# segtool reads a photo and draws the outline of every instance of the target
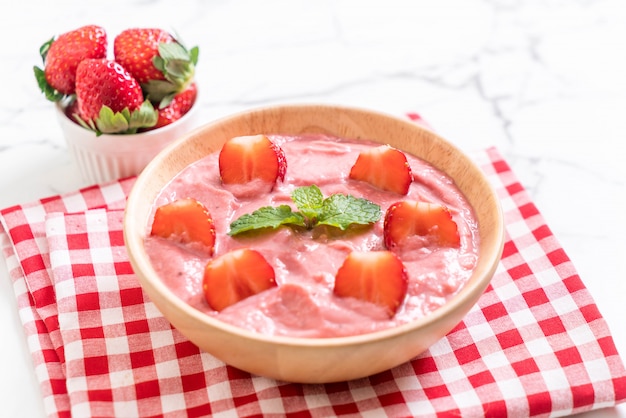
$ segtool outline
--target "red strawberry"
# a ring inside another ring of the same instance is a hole
[[[158,119],[156,125],[148,129],[156,129],[170,124],[178,120],[188,112],[195,102],[197,95],[197,87],[196,83],[192,83],[186,90],[174,96],[174,97],[170,104],[162,108],[158,108]]]
[[[388,209],[385,216],[384,225],[384,241],[387,248],[392,249],[402,245],[405,240],[410,236],[414,235],[427,236],[432,236],[438,244],[446,246],[456,246],[460,245],[460,239],[456,222],[452,218],[450,210],[446,207],[439,204],[408,200],[394,203]]]
[[[174,41],[174,38],[167,32],[161,29],[143,28],[131,28],[123,31],[114,38],[114,52],[115,60],[121,64],[136,78],[139,83],[145,83],[151,80],[165,80],[164,74],[154,66],[153,61],[154,57],[158,55],[158,48],[160,43],[169,43]]]
[[[43,44],[40,51],[44,64],[44,71],[35,66],[34,71],[40,87],[49,100],[57,101],[65,95],[75,94],[75,81],[77,67],[82,60],[90,58],[105,58],[107,53],[107,38],[105,30],[101,27],[94,25],[88,25],[60,35],[56,39],[52,39]]]
[[[362,252],[352,251],[346,258],[343,264],[336,273],[334,288],[334,294],[340,297],[350,297],[370,302],[385,308],[390,318],[394,316],[405,297],[408,285],[408,277],[402,261],[391,251],[366,251]]]
[[[198,48],[194,47],[189,51],[169,33],[161,29],[153,28],[133,28],[122,31],[114,40],[114,52],[115,60],[122,64],[137,80],[142,86],[147,96],[155,103],[165,101],[162,105],[167,105],[174,95],[185,90],[194,77],[198,54]]]
[[[210,307],[216,311],[220,311],[248,297],[264,291],[276,286],[274,269],[258,251],[246,248],[231,251],[212,260],[206,265],[203,280],[203,289],[205,297]]]
[[[141,88],[134,78],[117,62],[105,59],[85,59],[78,66],[76,76],[76,92],[79,110],[82,121],[82,125],[99,133],[134,133],[140,128],[153,126],[157,119],[157,113],[152,106],[149,101],[145,100]]]
[[[223,145],[219,157],[219,170],[223,184],[244,184],[256,179],[272,184],[278,180],[283,181],[286,172],[287,164],[284,152],[281,148],[264,135],[255,135],[251,136],[241,136],[232,138]]]
[[[203,204],[192,198],[183,198],[158,207],[156,210],[151,230],[151,235],[169,239],[174,239],[184,243],[200,243],[207,249],[210,255],[213,254],[216,236],[214,223],[209,212]]]
[[[350,172],[349,177],[356,180],[365,181],[380,189],[386,190],[405,195],[408,193],[409,187],[413,179],[411,170],[404,153],[388,145],[384,145],[362,151],[359,155]]]

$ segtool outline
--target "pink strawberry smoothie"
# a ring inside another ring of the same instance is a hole
[[[204,268],[211,257],[184,245],[159,237],[146,237],[145,246],[154,267],[168,287],[180,298],[200,311],[242,328],[265,334],[298,337],[332,337],[362,334],[397,326],[427,315],[440,307],[462,288],[471,275],[477,260],[479,238],[477,225],[472,208],[450,178],[420,159],[406,154],[414,179],[406,196],[380,190],[365,182],[349,179],[348,174],[360,151],[378,144],[318,135],[289,136],[267,135],[284,150],[288,166],[284,181],[277,183],[271,192],[258,194],[229,190],[220,183],[217,152],[183,169],[164,189],[154,203],[154,208],[180,198],[192,197],[203,203],[212,215],[216,231],[215,257],[236,248],[251,247],[261,252],[274,268],[278,286],[243,300],[219,312],[213,311],[204,300],[202,285]],[[416,237],[398,254],[404,263],[409,280],[407,297],[391,319],[383,308],[357,299],[336,297],[333,293],[334,276],[348,253],[354,250],[367,251],[385,249],[383,238],[384,213],[392,203],[408,199],[442,203],[450,209],[459,231],[460,247],[442,247],[426,237]],[[351,227],[346,231],[320,226],[310,231],[300,231],[284,226],[275,230],[234,236],[228,236],[230,222],[263,206],[293,205],[290,196],[295,187],[317,185],[326,197],[339,192],[370,200],[381,207],[382,219],[370,226]]]

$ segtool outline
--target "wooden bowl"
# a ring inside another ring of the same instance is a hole
[[[130,260],[144,290],[163,315],[185,336],[203,350],[231,365],[254,374],[292,382],[311,383],[324,383],[365,377],[401,364],[420,354],[455,327],[481,296],[493,276],[501,256],[504,239],[503,217],[497,196],[479,168],[457,148],[432,132],[409,121],[362,109],[321,105],[287,105],[249,111],[208,123],[174,142],[160,153],[140,174],[128,198],[124,222],[125,241]],[[287,134],[320,133],[355,139],[366,139],[389,144],[423,159],[447,173],[465,195],[475,211],[479,225],[480,243],[477,266],[468,282],[451,300],[428,316],[394,328],[362,335],[332,338],[301,338],[269,336],[247,331],[203,314],[176,297],[164,284],[151,266],[144,247],[152,205],[159,191],[185,167],[208,154],[219,150],[224,142],[231,137],[259,133],[276,133]]]

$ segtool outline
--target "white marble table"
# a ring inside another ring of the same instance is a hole
[[[0,105],[0,204],[2,208],[85,186],[68,154],[50,104],[38,92],[31,67],[39,63],[38,47],[54,34],[92,23],[104,26],[111,36],[130,26],[154,26],[177,30],[186,42],[201,46],[198,80],[201,84],[200,121],[255,107],[275,103],[310,102],[356,105],[399,115],[412,111],[419,112],[439,133],[468,152],[494,145],[503,153],[565,249],[608,322],[621,355],[626,357],[626,184],[625,140],[626,122],[626,9],[620,0],[576,1],[444,0],[439,2],[331,0],[210,1],[190,0],[84,2],[76,0],[49,2],[43,0],[5,4],[0,20],[0,37],[3,41],[1,73],[3,99]],[[0,295],[0,401],[3,416],[28,417],[43,416],[41,398],[5,266],[0,266]],[[626,417],[626,405],[592,413],[587,416]]]

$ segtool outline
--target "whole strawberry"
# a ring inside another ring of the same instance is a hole
[[[140,83],[147,97],[154,103],[159,103],[163,106],[167,105],[177,93],[184,91],[193,80],[198,57],[198,48],[195,47],[188,51],[183,45],[167,32],[161,29],[151,28],[133,28],[122,31],[114,40],[114,52],[115,60],[124,66]]]
[[[78,122],[86,128],[94,130],[97,134],[106,133],[135,133],[138,129],[154,126],[157,119],[157,113],[149,101],[145,100],[139,83],[117,62],[105,59],[85,59],[78,65],[76,75],[76,98],[78,105]]]
[[[115,60],[122,64],[137,80],[140,83],[146,83],[151,80],[166,80],[163,72],[156,68],[153,63],[154,56],[158,56],[158,48],[160,43],[169,43],[174,42],[174,38],[167,32],[161,29],[141,29],[136,28],[124,30],[114,39],[114,50]]]
[[[56,39],[52,38],[41,46],[40,52],[44,65],[44,70],[34,66],[35,76],[42,91],[48,100],[57,101],[67,95],[75,94],[75,82],[77,66],[83,60],[89,58],[105,58],[107,54],[107,38],[105,30],[101,26],[89,25],[59,35]]]
[[[175,95],[172,100],[167,106],[158,109],[158,119],[156,125],[148,129],[156,129],[170,124],[178,120],[186,114],[192,107],[195,102],[197,95],[197,84],[194,82],[184,91]]]

